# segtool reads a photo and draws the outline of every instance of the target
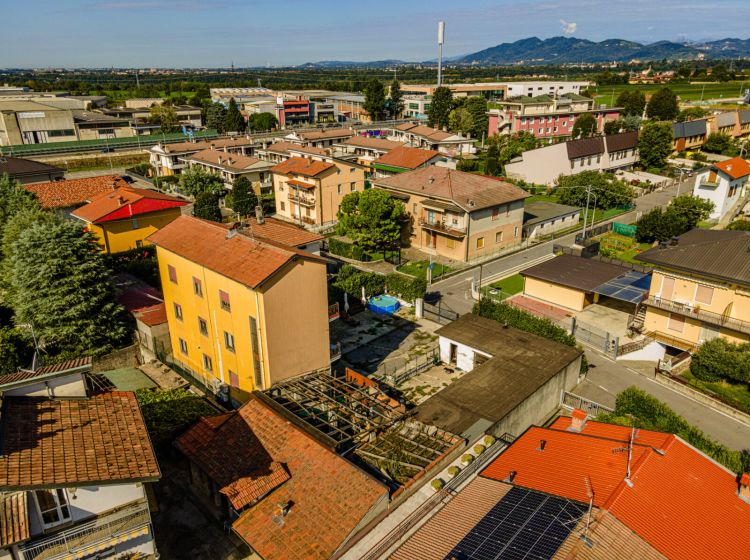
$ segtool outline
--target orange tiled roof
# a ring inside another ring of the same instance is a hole
[[[148,240],[160,248],[174,253],[195,263],[206,267],[226,277],[252,288],[256,288],[289,262],[297,258],[304,258],[325,263],[323,259],[297,249],[268,241],[255,240],[243,235],[237,235],[227,238],[229,234],[227,228],[215,223],[183,215],[150,236]]]
[[[394,148],[374,161],[373,163],[409,169],[415,169],[425,164],[434,158],[440,155],[438,151],[428,150],[401,145]]]
[[[105,175],[81,179],[71,179],[60,181],[23,185],[26,190],[36,195],[42,207],[47,209],[56,208],[65,208],[80,205],[90,200],[97,195],[129,184],[116,175]]]
[[[26,540],[30,537],[27,502],[27,492],[16,492],[0,495],[0,547],[6,547],[12,544]]]
[[[44,398],[10,397],[4,399],[2,454],[0,458],[0,486],[6,489],[27,489],[33,487],[58,487],[91,484],[157,480],[160,476],[159,468],[134,392],[109,392],[86,399],[52,400]]]
[[[138,188],[128,185],[110,191],[106,191],[91,198],[89,203],[73,211],[73,215],[90,223],[94,223],[126,207],[130,207],[124,217],[129,217],[155,211],[160,211],[171,208],[187,205],[188,201],[153,190]],[[141,205],[140,209],[134,205],[143,201],[149,201],[156,202],[156,204]]]
[[[750,175],[750,164],[744,159],[740,157],[735,157],[724,161],[713,164],[716,167],[728,175],[734,180]]]
[[[357,135],[346,140],[341,144],[350,146],[368,148],[376,150],[387,151],[403,146],[403,143],[375,137],[365,136],[361,136]]]
[[[233,525],[234,531],[244,539],[266,560],[306,560],[327,559],[334,553],[376,503],[387,496],[386,487],[320,443],[264,403],[263,397],[254,393],[246,404],[237,411],[199,422],[176,440],[177,447],[203,470],[229,495],[239,483],[251,500]],[[292,503],[288,514],[276,522],[278,503]]]
[[[160,303],[155,305],[142,308],[133,311],[134,317],[148,326],[154,326],[164,324],[168,322],[165,303]]]
[[[310,177],[314,177],[324,172],[335,168],[334,164],[311,160],[299,157],[292,157],[278,164],[271,168],[272,172],[280,174],[295,174]]]
[[[22,370],[13,373],[0,376],[0,386],[1,386],[28,380],[44,375],[55,373],[61,373],[75,369],[91,369],[92,357],[84,357],[65,361],[38,368],[36,371]]]
[[[259,163],[264,163],[260,159],[240,154],[227,153],[221,150],[213,149],[206,149],[184,158],[186,160],[204,163],[217,166],[228,169],[235,170],[244,170]]]
[[[350,129],[342,128],[338,128],[334,129],[331,129],[315,131],[303,131],[298,133],[299,138],[306,141],[313,141],[317,140],[341,138],[354,136],[354,132]]]
[[[571,419],[559,419],[548,429],[532,427],[482,472],[481,476],[502,480],[515,470],[514,484],[582,502],[588,502],[587,480],[594,496],[594,505],[610,513],[666,557],[673,559],[706,558],[750,558],[750,548],[746,547],[740,537],[750,525],[750,505],[737,496],[737,476],[673,435],[639,429],[634,441],[631,465],[632,488],[625,482],[630,428],[588,421],[580,433],[567,432]],[[699,522],[685,512],[701,512]],[[540,450],[541,440],[545,440],[544,451]]]
[[[266,239],[290,246],[297,247],[310,244],[324,239],[324,236],[309,231],[303,228],[272,218],[265,217],[263,224],[258,224],[256,218],[250,218],[248,222],[252,230],[252,235],[257,238]],[[250,233],[246,231],[242,233]]]

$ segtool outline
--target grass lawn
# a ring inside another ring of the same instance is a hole
[[[711,382],[702,381],[694,377],[690,371],[686,371],[680,375],[685,380],[693,387],[716,398],[733,407],[746,413],[750,414],[750,388],[748,384],[738,383],[730,383],[725,381]]]
[[[503,296],[516,294],[522,292],[524,287],[524,278],[519,273],[490,284],[490,288],[494,288],[503,292]]]
[[[714,83],[709,82],[705,83],[657,84],[644,84],[601,86],[595,87],[597,103],[613,106],[619,94],[624,91],[641,91],[647,95],[654,93],[664,87],[669,87],[675,94],[679,96],[681,101],[699,101],[703,91],[703,100],[741,97],[741,82]]]
[[[534,194],[524,200],[524,204],[527,205],[534,202],[546,202],[559,203],[558,199],[555,195],[551,194],[550,195],[544,194]]]
[[[426,279],[428,266],[430,261],[424,260],[421,261],[415,261],[407,263],[398,268],[399,273],[400,272],[420,278]],[[452,271],[451,267],[435,262],[433,265],[432,274],[433,278],[443,275]]]

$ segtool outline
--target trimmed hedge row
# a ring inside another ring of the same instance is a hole
[[[704,343],[692,357],[690,368],[695,377],[705,382],[715,382],[723,379],[735,383],[750,383],[750,343],[736,344],[729,342],[722,338],[715,338]]]
[[[406,301],[413,302],[417,298],[423,298],[426,292],[426,280],[415,278],[396,273],[392,273],[385,276],[380,274],[360,270],[350,265],[344,265],[339,272],[334,285],[348,293],[352,297],[361,298],[363,286],[367,297],[383,294],[387,289],[389,294],[395,295]]]
[[[355,260],[364,261],[365,254],[363,249],[356,245],[333,238],[328,238],[328,248],[330,253]]]
[[[386,284],[389,294],[395,295],[402,299],[413,303],[417,298],[423,298],[426,292],[427,288],[426,280],[422,278],[417,278],[397,273],[390,273],[385,278]]]

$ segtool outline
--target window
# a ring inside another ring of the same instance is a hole
[[[61,129],[57,130],[51,130],[47,131],[48,137],[55,137],[74,136],[75,134],[74,129]]]
[[[237,374],[231,370],[228,370],[230,383],[230,386],[234,388],[239,388],[239,378]]]
[[[337,186],[337,194],[342,194],[342,186],[343,185],[339,184]]]
[[[496,232],[495,238],[495,242],[497,243],[501,243],[503,240],[503,236],[504,232],[500,231],[501,232]]]
[[[669,300],[671,300],[675,284],[675,279],[671,277],[664,276],[662,282],[660,293],[660,297]]]
[[[417,203],[413,203],[412,210],[412,212],[415,216],[417,212]]]
[[[451,249],[455,247],[455,240],[452,238],[447,238],[446,241],[446,247]]]
[[[176,284],[178,283],[176,270],[172,265],[168,265],[168,272],[169,280],[174,283]]]
[[[683,332],[684,325],[685,321],[684,317],[679,315],[675,315],[670,313],[667,326],[668,329],[677,332]]]
[[[141,240],[136,240],[136,248],[142,248],[143,246],[143,241]]]
[[[46,489],[34,491],[34,496],[38,511],[45,529],[67,522],[71,520],[71,516],[65,489]]]
[[[710,305],[712,301],[714,291],[713,287],[698,285],[696,290],[695,301],[701,303],[705,304]]]
[[[354,173],[355,172],[355,168],[350,168],[349,171],[350,173]]]
[[[533,124],[535,123],[535,119],[534,117],[530,117],[529,120],[529,124]]]
[[[484,248],[484,237],[478,237],[476,241],[476,247],[477,249],[481,249]]]
[[[225,347],[230,351],[234,352],[235,350],[235,342],[233,334],[229,333],[225,331],[224,333],[224,337]]]
[[[203,297],[202,287],[202,283],[200,279],[193,277],[192,280],[193,282],[194,294],[200,297]]]
[[[208,336],[208,328],[206,320],[200,317],[198,317],[198,321],[199,329],[200,333],[204,336]]]
[[[538,131],[539,134],[543,134],[544,130],[543,128],[539,128]]]
[[[354,192],[356,187],[356,182],[351,182],[350,187],[350,192]]]
[[[230,311],[231,309],[230,298],[229,294],[221,290],[219,290],[220,302],[221,308],[225,310]]]
[[[179,339],[179,345],[181,353],[186,356],[188,355],[188,348],[187,343],[184,339],[180,338]]]
[[[499,218],[499,207],[498,209],[497,207],[492,209],[492,220],[498,220]]]
[[[177,303],[174,303],[174,312],[176,319],[177,319],[181,321],[183,320],[183,315],[181,305]]]
[[[519,228],[520,227],[516,226],[514,228],[514,238],[517,238],[518,236]]]
[[[204,353],[202,357],[203,359],[203,367],[205,371],[211,372],[213,371],[212,364],[212,358],[205,354]]]
[[[280,209],[281,211],[285,211],[285,203],[284,201],[280,201]]]
[[[522,125],[523,124],[526,124],[526,117],[521,117],[520,121]]]

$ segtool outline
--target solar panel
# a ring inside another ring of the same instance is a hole
[[[593,292],[619,300],[637,304],[644,298],[649,289],[652,275],[635,271],[630,271],[615,278],[596,287]]]
[[[574,529],[587,510],[588,505],[518,487],[513,487],[487,514],[453,549],[444,560],[548,560],[553,557],[561,545]]]

